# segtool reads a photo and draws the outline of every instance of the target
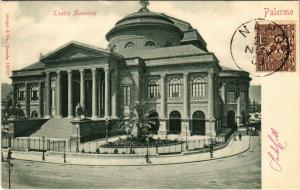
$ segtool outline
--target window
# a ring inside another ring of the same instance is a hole
[[[176,98],[180,97],[180,93],[182,84],[180,80],[181,79],[175,78],[174,78],[170,81],[169,86],[169,97],[172,98]]]
[[[38,91],[36,90],[32,90],[31,93],[31,100],[33,101],[37,101],[38,99]]]
[[[124,106],[129,106],[130,104],[131,89],[131,87],[129,86],[123,86],[123,102]]]
[[[38,88],[34,86],[31,88],[31,93],[30,100],[35,101],[39,100],[38,99]]]
[[[155,46],[155,43],[152,41],[147,41],[145,44],[145,46],[149,47],[154,46]]]
[[[230,103],[234,103],[235,101],[235,91],[234,87],[228,87],[226,97],[227,102],[226,100],[226,102]]]
[[[114,44],[111,49],[112,52],[115,52],[117,48],[116,44],[115,46]]]
[[[192,84],[192,97],[195,98],[205,97],[205,82],[203,78],[201,77],[197,77],[193,79]]]
[[[150,80],[148,83],[148,98],[152,99],[157,98],[161,97],[160,96],[159,86],[157,81],[153,79],[154,80]]]
[[[18,93],[18,101],[24,101],[25,99],[25,92],[23,90],[19,90]]]
[[[245,93],[246,92],[242,91],[240,93],[240,101],[244,101],[245,99]]]
[[[132,42],[128,42],[127,44],[126,42],[125,48],[132,48],[136,45]]]

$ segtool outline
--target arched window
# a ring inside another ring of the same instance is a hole
[[[117,46],[115,45],[113,45],[111,49],[112,52],[115,52],[117,50]]]
[[[155,46],[155,43],[152,41],[147,41],[145,44],[145,46],[152,47],[150,46]]]
[[[121,83],[122,84],[122,88],[123,102],[123,106],[130,106],[131,102],[131,91],[132,83],[130,79],[128,78],[124,78]]]
[[[229,86],[227,89],[226,98],[226,102],[229,103],[234,103],[235,101],[235,88],[233,86]]]
[[[132,48],[136,45],[132,42],[128,42],[127,44],[126,42],[125,48]]]
[[[195,98],[205,97],[205,82],[203,78],[201,77],[195,77],[192,82],[192,97]]]
[[[148,83],[148,98],[152,99],[157,98],[161,97],[160,96],[159,86],[157,80],[152,79],[152,81],[151,79]]]
[[[169,86],[169,97],[172,98],[176,98],[180,97],[181,88],[182,84],[180,79],[176,78],[174,78],[170,81]]]

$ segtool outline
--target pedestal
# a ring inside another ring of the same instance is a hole
[[[162,136],[166,136],[167,134],[167,126],[166,128],[167,124],[167,121],[165,120],[161,120],[160,123],[159,132],[158,130],[158,135]]]

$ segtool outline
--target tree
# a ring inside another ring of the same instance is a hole
[[[125,129],[128,137],[131,135],[132,136],[141,140],[145,140],[146,138],[147,137],[152,135],[150,130],[152,126],[156,124],[156,119],[159,119],[156,117],[149,117],[151,113],[151,111],[144,113],[144,106],[138,103],[135,103],[135,104],[131,106],[130,113],[121,117],[120,120],[119,126]]]

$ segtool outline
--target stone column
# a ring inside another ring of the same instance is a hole
[[[98,117],[97,114],[97,89],[96,82],[97,72],[96,68],[94,68],[90,71],[92,71],[92,118],[95,119]]]
[[[161,74],[160,83],[160,91],[161,95],[160,108],[160,125],[158,133],[160,135],[167,135],[167,127],[166,122],[167,124],[166,117],[166,99],[165,92],[166,94],[165,81],[165,73]]]
[[[111,103],[112,105],[111,104],[112,111],[111,109],[112,114],[111,114],[115,119],[117,116],[117,104],[118,88],[118,71],[116,70],[114,70],[112,78],[114,79],[111,81],[112,89],[112,99]]]
[[[110,70],[109,68],[105,68],[105,118],[109,118],[110,116],[110,103],[111,101],[110,97],[111,99],[110,94]]]
[[[225,110],[226,104],[226,83],[224,82],[222,82],[221,93],[221,95],[223,103],[222,106],[223,104],[223,110],[221,114],[222,120],[221,126],[226,126],[226,114]]]
[[[210,135],[214,136],[216,135],[215,128],[214,108],[214,88],[213,73],[209,72],[208,75],[208,122],[206,124],[206,135]]]
[[[184,73],[183,76],[183,108],[184,115],[183,116],[182,125],[182,129],[181,134],[184,135],[187,133],[188,135],[192,135],[191,134],[189,127],[189,94],[188,77],[188,73]]]
[[[62,109],[61,100],[62,99],[61,92],[61,71],[57,71],[56,92],[56,98],[57,102],[56,107],[56,116],[57,118],[61,118],[62,116],[61,107]]]
[[[80,72],[80,105],[84,107],[85,109],[85,76],[84,69],[81,69]]]
[[[25,113],[26,117],[30,117],[30,110],[29,106],[30,102],[30,98],[29,85],[28,83],[25,83]]]
[[[39,117],[43,117],[44,116],[43,111],[43,104],[44,100],[43,102],[42,89],[42,81],[40,81],[39,84],[38,93],[39,91],[38,99],[39,97]]]
[[[51,100],[51,82],[50,73],[48,72],[46,72],[46,84],[45,86],[46,90],[45,94],[46,92],[46,111],[45,116],[46,118],[50,118],[51,116],[51,103],[52,105]]]
[[[70,69],[68,72],[67,70],[68,76],[68,118],[73,118],[73,93],[72,78],[72,72]]]

